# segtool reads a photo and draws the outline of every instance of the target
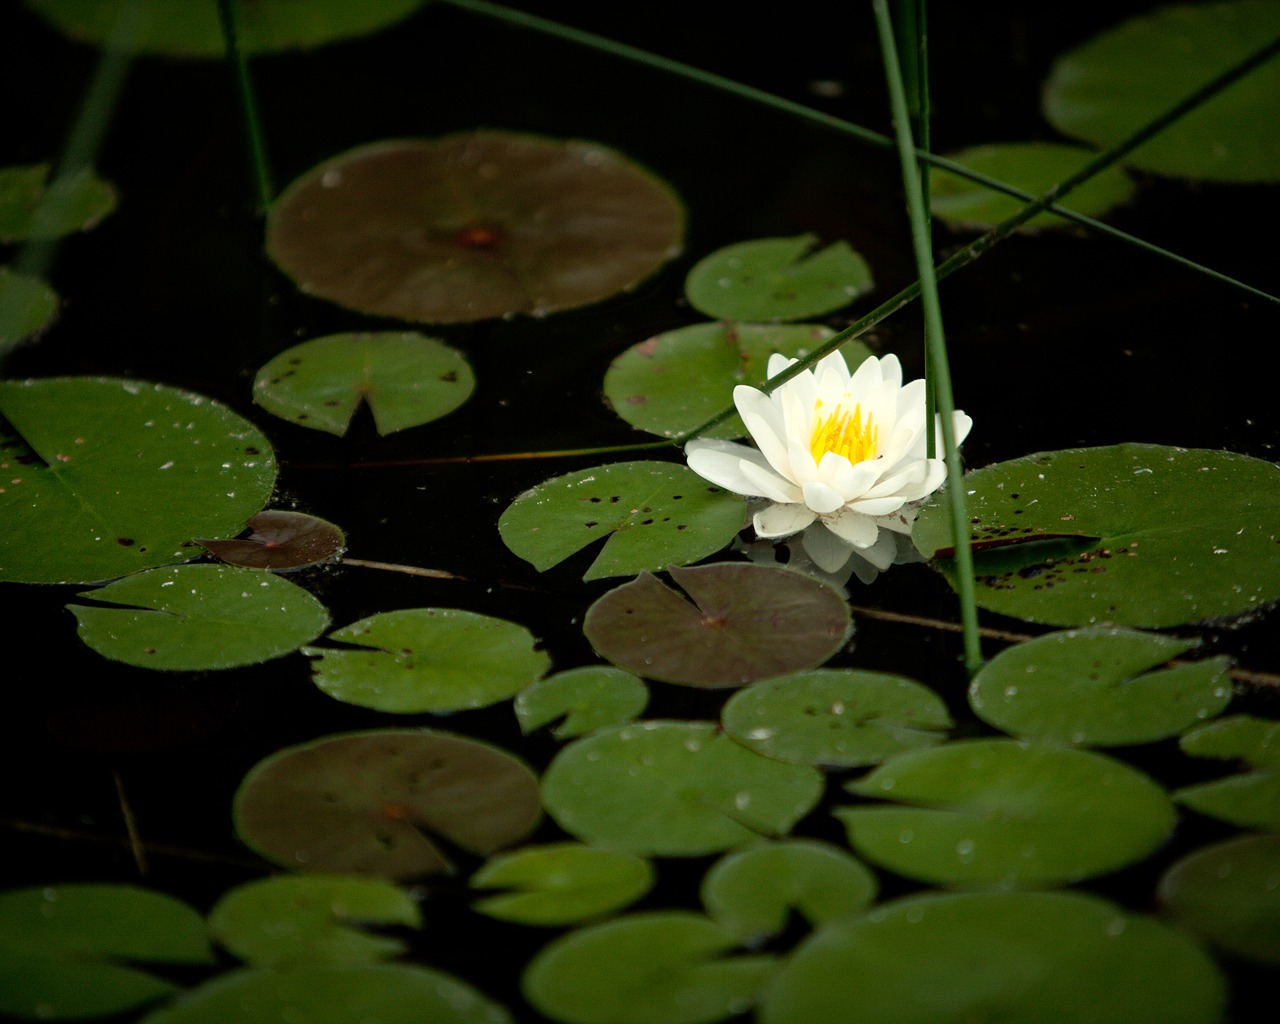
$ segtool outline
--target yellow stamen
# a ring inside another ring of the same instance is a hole
[[[837,406],[834,412],[825,417],[818,415],[810,441],[810,448],[815,461],[820,461],[824,454],[831,452],[844,456],[853,464],[876,457],[878,448],[878,431],[869,414],[864,421],[860,404],[856,404],[851,411],[842,406]],[[814,411],[819,412],[822,405],[820,400]]]

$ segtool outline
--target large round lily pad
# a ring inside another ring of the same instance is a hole
[[[602,728],[625,724],[638,716],[648,703],[649,693],[643,681],[630,673],[608,666],[587,666],[550,675],[521,690],[514,702],[514,709],[522,731],[526,734],[558,720],[549,730],[557,739],[566,740]]]
[[[1172,794],[1179,803],[1201,813],[1244,827],[1280,830],[1280,722],[1240,714],[1228,716],[1185,733],[1178,742],[1184,751],[1194,756],[1243,762],[1251,768],[1218,779],[1183,787]]]
[[[978,603],[994,611],[1032,621],[1063,625],[1104,623],[1157,628],[1248,612],[1280,597],[1280,544],[1276,543],[1280,506],[1280,466],[1234,453],[1137,444],[1040,453],[990,466],[964,476],[971,521]],[[942,497],[919,515],[913,537],[925,556],[943,559],[952,548],[949,514]],[[943,560],[943,571],[953,573],[953,563]]]
[[[91,583],[190,558],[200,551],[190,543],[193,536],[235,535],[272,494],[276,468],[270,443],[255,427],[225,407],[198,394],[148,382],[107,378],[51,378],[0,382],[0,516],[7,526],[0,537],[0,579],[27,582]]]
[[[852,628],[849,607],[833,589],[811,578],[786,569],[742,563],[717,563],[691,568],[670,567],[669,574],[692,601],[646,573],[604,595],[589,608],[583,624],[584,633],[601,656],[636,675],[693,686],[734,688],[757,680],[813,668],[827,660],[843,645]]]
[[[484,130],[440,138],[384,141],[355,149],[321,163],[288,186],[269,212],[266,251],[303,291],[365,313],[427,323],[468,322],[517,313],[539,316],[594,303],[634,287],[681,250],[684,214],[679,200],[664,182],[620,154],[600,144]]]
[[[279,751],[258,763],[245,777],[235,795],[233,810],[238,835],[252,849],[282,867],[403,879],[448,869],[451,863],[429,837],[437,834],[448,844],[482,856],[523,839],[535,826],[540,816],[537,780],[520,760],[490,745],[442,732],[403,729],[368,731],[332,736]]]

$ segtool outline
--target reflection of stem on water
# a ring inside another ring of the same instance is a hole
[[[376,569],[386,571],[397,572],[408,575],[438,579],[447,579],[474,583],[469,577],[443,570],[401,564],[342,557],[335,564]],[[521,584],[501,580],[491,581],[494,585],[509,589],[546,593],[545,588]]]

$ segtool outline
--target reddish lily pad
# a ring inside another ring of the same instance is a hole
[[[291,183],[272,208],[267,227],[267,252],[303,291],[362,312],[426,323],[468,322],[521,313],[538,316],[595,303],[636,286],[681,250],[684,210],[668,185],[620,154],[600,144],[488,130],[438,138],[383,141],[351,150],[322,163]]]
[[[242,782],[232,805],[237,833],[256,852],[282,867],[406,879],[448,870],[451,862],[429,835],[472,854],[485,856],[526,837],[540,817],[538,783],[526,764],[498,748],[448,733],[425,730],[379,730],[331,736],[279,751],[255,765]]]
[[[741,686],[754,681],[813,668],[827,660],[841,647],[851,632],[850,610],[837,593],[825,584],[785,569],[740,563],[720,563],[692,568],[670,567],[670,576],[692,599],[692,603],[648,573],[607,593],[591,606],[584,621],[584,633],[598,652],[609,661],[638,675],[665,681],[712,688]]]
[[[250,532],[247,537],[229,540],[195,539],[198,543],[222,561],[241,567],[280,570],[299,568],[328,560],[342,551],[345,545],[345,536],[337,525],[307,514],[283,510],[266,510],[249,518],[247,525]]]

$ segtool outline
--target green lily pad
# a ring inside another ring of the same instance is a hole
[[[299,875],[272,877],[240,885],[223,896],[210,912],[208,926],[211,937],[235,956],[253,966],[277,968],[309,964],[355,964],[380,961],[398,956],[406,945],[394,937],[362,931],[361,925],[421,927],[421,916],[416,902],[403,890],[383,880],[354,877]]]
[[[588,666],[549,676],[524,689],[516,696],[514,707],[522,732],[527,734],[558,719],[563,720],[549,731],[558,739],[569,739],[598,729],[624,724],[637,718],[648,704],[649,692],[643,681],[630,673],[608,666]]]
[[[604,393],[617,415],[635,428],[666,437],[675,437],[700,425],[726,408],[735,385],[761,386],[767,379],[767,361],[774,352],[799,359],[833,335],[832,331],[817,324],[781,325],[713,322],[686,326],[648,339],[629,348],[613,360],[604,378]],[[736,414],[703,436],[729,439],[742,437],[748,432]],[[854,340],[839,348],[850,367],[856,367],[873,353],[862,342]]]
[[[510,550],[542,572],[603,537],[609,538],[583,578],[587,580],[623,575],[699,560],[727,546],[743,525],[746,511],[742,499],[708,484],[682,464],[652,461],[635,461],[598,466],[549,479],[518,496],[499,518],[499,535]]]
[[[649,678],[701,687],[733,687],[818,666],[842,647],[852,630],[849,608],[833,588],[788,569],[742,563],[719,563],[691,568],[670,567],[669,574],[693,602],[647,573],[605,594],[589,607],[582,629],[599,655],[627,670]]]
[[[1168,836],[1176,816],[1165,792],[1146,775],[1119,762],[1091,752],[1001,740],[972,740],[906,753],[882,765],[846,788],[863,797],[893,800],[904,807],[845,807],[834,812],[846,825],[852,847],[865,858],[909,878],[953,886],[985,887],[1052,886],[1107,872],[1142,859]]]
[[[343,702],[395,713],[441,712],[484,707],[509,698],[542,676],[550,664],[549,656],[536,648],[536,639],[523,627],[501,619],[457,609],[423,608],[380,613],[330,633],[328,639],[357,648],[305,647],[302,652],[317,659],[312,666],[317,687]]]
[[[693,856],[725,850],[769,836],[783,835],[814,806],[822,791],[822,775],[812,768],[784,764],[752,753],[718,732],[713,723],[648,721],[595,733],[567,745],[552,761],[542,780],[543,805],[567,832],[586,842],[643,855]]]
[[[1274,966],[1280,965],[1280,835],[1248,835],[1203,847],[1177,861],[1162,875],[1157,892],[1163,915],[1236,956]]]
[[[414,878],[450,869],[450,862],[429,836],[436,834],[455,847],[483,857],[521,840],[533,830],[540,817],[537,781],[525,763],[496,747],[443,732],[389,729],[335,735],[283,749],[259,762],[244,778],[234,798],[233,812],[237,834],[253,850],[281,867],[399,879]]]
[[[41,279],[29,275],[17,273],[4,266],[0,266],[0,345],[7,345],[18,342],[39,332],[52,322],[58,310],[59,299],[56,293]]]
[[[145,570],[98,589],[78,594],[97,603],[67,605],[77,619],[80,639],[104,657],[145,668],[187,671],[228,668],[259,663],[289,653],[318,636],[330,621],[326,608],[310,593],[285,579],[249,570],[217,565],[187,565]]]
[[[474,908],[485,915],[530,925],[556,926],[574,923],[620,909],[640,898],[653,886],[654,872],[648,860],[625,852],[588,847],[574,843],[563,843],[527,848],[493,857],[470,878],[473,890],[507,890],[475,901]]]
[[[498,131],[481,131],[433,139],[392,140],[365,145],[325,161],[289,185],[269,211],[266,244],[270,257],[304,292],[365,313],[425,323],[469,322],[521,313],[538,316],[595,303],[635,287],[681,250],[684,210],[670,187],[645,169],[601,144]]]
[[[337,526],[323,519],[303,513],[284,510],[267,510],[250,517],[246,524],[250,532],[248,536],[240,539],[221,540],[196,538],[196,542],[222,561],[237,566],[278,571],[294,569],[330,560],[345,548],[345,536]]]
[[[272,493],[276,469],[271,445],[257,429],[227,408],[200,395],[142,381],[106,378],[50,378],[0,382],[0,434],[0,516],[7,525],[0,543],[0,580],[51,583],[91,583],[193,557],[191,537],[238,533],[247,518],[262,508]]]
[[[1038,196],[1076,173],[1095,156],[1093,151],[1076,146],[1044,142],[1019,142],[976,146],[947,156],[965,167]],[[939,168],[930,171],[930,202],[933,215],[953,227],[986,230],[1017,214],[1026,203]],[[1113,166],[1097,174],[1071,192],[1062,205],[1078,213],[1099,218],[1130,198],[1135,188],[1122,169]],[[1024,230],[1070,226],[1070,221],[1048,212],[1036,215],[1023,225]]]
[[[846,1024],[969,1024],[976,1021],[1016,1021],[1028,1024],[1139,1024],[1218,1024],[1226,1003],[1225,982],[1209,957],[1180,932],[1147,917],[1130,914],[1092,895],[1058,893],[920,894],[893,901],[855,919],[831,924],[807,939],[786,962],[768,988],[757,1018],[763,1024],[809,1024],[834,1020]]]
[[[1045,117],[1061,132],[1103,147],[1117,143],[1280,34],[1280,9],[1272,2],[1238,2],[1170,5],[1126,21],[1059,58],[1046,82],[1043,104]],[[1280,181],[1280,128],[1274,115],[1275,98],[1280,92],[1280,66],[1273,60],[1253,71],[1169,126],[1124,159],[1129,165],[1164,175],[1230,182]]]
[[[740,743],[764,755],[792,763],[852,767],[880,762],[903,751],[940,744],[953,724],[944,702],[935,692],[907,678],[883,673],[844,669],[817,669],[760,682],[734,695],[723,708],[722,723],[727,734]]]
[[[397,964],[307,966],[284,970],[237,970],[218,976],[180,999],[142,1018],[139,1024],[312,1024],[352,1024],[357,1021],[389,1024],[513,1024],[513,1017],[500,1005],[465,982],[440,970]]]
[[[544,947],[528,966],[521,981],[525,996],[540,1013],[566,1024],[707,1024],[747,1011],[774,968],[775,957],[764,955],[733,955],[738,940],[730,931],[700,915],[679,911],[662,911],[629,916],[573,932]]]
[[[1177,802],[1203,814],[1244,827],[1280,830],[1280,723],[1245,715],[1232,715],[1183,734],[1179,742],[1184,751],[1195,756],[1242,761],[1253,769],[1208,782],[1180,788],[1173,795]]]
[[[49,164],[0,168],[0,244],[31,239],[51,239],[90,229],[115,208],[116,196],[113,188],[96,176],[90,168],[82,168],[48,184]]]
[[[306,341],[279,354],[259,370],[254,383],[254,401],[273,414],[296,424],[344,436],[361,401],[367,401],[380,436],[437,420],[465,403],[475,388],[472,370],[462,355],[439,340],[411,332],[366,332],[331,335]]]
[[[163,894],[127,885],[71,884],[0,891],[0,1013],[31,1019],[65,1020],[122,1013],[179,991],[181,987],[136,965],[210,964],[212,959],[201,916],[187,905]]]
[[[1148,671],[1198,645],[1194,641],[1105,626],[1049,634],[1008,648],[986,664],[973,680],[968,699],[975,713],[987,723],[1019,737],[1093,746],[1109,746],[1150,742],[1172,736],[1224,710],[1233,695],[1226,656]]]
[[[813,927],[856,914],[871,904],[877,892],[877,881],[872,871],[845,851],[826,844],[807,840],[791,840],[757,845],[725,855],[706,873],[700,895],[710,917],[753,946],[760,938],[780,934],[787,925],[790,912],[795,909]]]
[[[193,5],[187,0],[148,0],[144,17],[128,17],[137,0],[24,0],[26,5],[70,37],[99,45],[124,45],[136,52],[200,58],[223,57],[225,46],[216,4]],[[263,53],[319,46],[331,42],[371,33],[397,22],[425,4],[427,0],[363,0],[358,5],[342,0],[233,0],[239,46],[247,53]]]
[[[733,244],[704,257],[690,270],[685,283],[685,294],[693,308],[715,319],[742,321],[791,321],[827,314],[848,304],[874,286],[867,262],[842,240],[806,256],[818,240],[814,233],[791,237],[759,239]]]
[[[1273,524],[1280,515],[1280,466],[1229,452],[1127,444],[1040,453],[966,473],[967,506],[973,527],[977,603],[994,611],[1032,621],[1061,625],[1104,623],[1157,628],[1246,613],[1280,597],[1280,549]],[[944,557],[952,544],[945,497],[922,510],[912,536],[925,557]],[[954,573],[952,562],[942,563],[943,572]]]

